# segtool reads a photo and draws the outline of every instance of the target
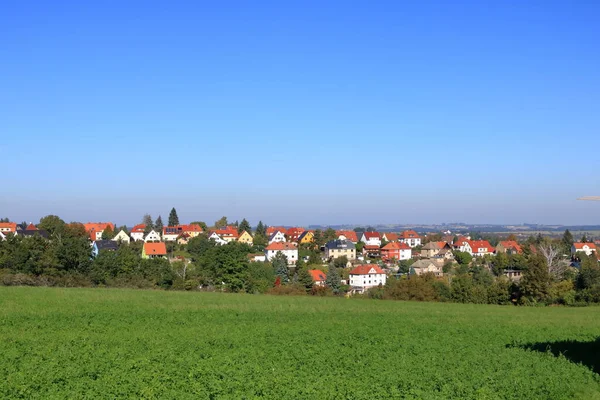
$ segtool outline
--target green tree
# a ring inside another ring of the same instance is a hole
[[[56,215],[47,215],[49,216],[42,217],[38,225],[39,229],[47,231],[51,235],[59,235],[63,233],[65,226],[65,222]]]
[[[216,229],[220,229],[224,228],[228,225],[228,221],[226,216],[224,216],[219,219],[220,220],[215,221],[214,225]]]
[[[162,217],[159,215],[156,220],[154,224],[154,227],[157,232],[162,233],[163,228],[163,224]]]
[[[399,271],[397,271],[404,274],[408,274],[411,266],[416,260],[411,258],[411,259],[399,261]]]
[[[248,221],[247,221],[244,217],[238,227],[238,234],[240,234],[244,232],[245,231],[249,233],[252,233],[252,230],[250,225]]]
[[[330,241],[338,239],[337,238],[336,232],[335,230],[331,228],[327,228],[324,232],[323,235],[323,239],[324,243],[326,243]]]
[[[276,253],[276,254],[271,261],[274,271],[276,276],[280,278],[282,284],[288,283],[290,279],[289,278],[288,258],[280,251]]]
[[[348,260],[347,256],[342,256],[333,260],[333,265],[337,268],[343,269],[346,268],[348,261]]]
[[[453,250],[453,254],[457,263],[461,265],[469,265],[471,262],[473,258],[468,252],[454,251]]]
[[[571,250],[574,240],[573,236],[569,229],[566,229],[563,235],[562,240],[563,248],[565,253],[569,253]]]
[[[587,243],[589,241],[586,234],[584,233],[581,239],[581,243]]]
[[[170,212],[168,219],[168,226],[178,226],[179,224],[179,220],[176,209],[173,207]]]
[[[496,276],[500,276],[502,274],[503,270],[507,268],[509,264],[509,259],[506,253],[500,252],[498,253],[497,253],[492,262],[492,270]]]
[[[268,243],[268,239],[264,235],[257,233],[256,233],[253,239],[253,244],[258,248],[264,248]]]
[[[267,229],[266,225],[264,225],[262,221],[259,221],[259,223],[257,225],[255,233],[258,235],[262,235],[262,236],[266,237],[266,229]]]
[[[323,231],[319,229],[316,229],[314,233],[314,238],[313,240],[318,249],[326,243],[324,236]]]
[[[307,266],[305,265],[301,267],[300,267],[298,271],[298,283],[302,285],[306,290],[307,292],[311,291],[314,284],[314,282],[312,276],[309,271]]]
[[[204,232],[208,231],[208,227],[206,223],[202,221],[196,221],[189,223],[191,224],[200,226]]]
[[[0,223],[6,223],[10,222],[9,218],[2,218],[1,220],[0,218]]]
[[[307,264],[310,265],[319,265],[323,264],[320,251],[314,250],[310,252],[309,258]]]
[[[103,240],[109,240],[114,238],[116,234],[115,233],[110,224],[103,230],[101,238]]]
[[[339,294],[341,291],[341,279],[338,270],[335,265],[331,264],[328,270],[325,282],[326,286],[330,288],[334,294]]]
[[[151,231],[154,229],[153,222],[152,218],[150,214],[145,214],[143,217],[142,222],[145,226],[144,231],[144,235],[146,235]]]
[[[550,288],[550,277],[546,260],[543,256],[536,254],[529,258],[527,268],[523,274],[520,284],[522,293],[525,299],[531,302],[543,302],[548,299]]]
[[[580,272],[577,279],[577,287],[580,289],[590,289],[594,287],[600,286],[600,266],[595,255],[592,252],[592,256],[588,256],[583,253],[582,252],[579,256],[581,260],[580,268]]]
[[[212,248],[216,246],[216,243],[208,238],[205,234],[201,234],[197,236],[190,239],[187,245],[187,252],[191,254],[193,261],[198,261],[204,255]]]

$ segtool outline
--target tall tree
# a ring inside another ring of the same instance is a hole
[[[338,270],[333,263],[329,267],[325,282],[328,287],[332,290],[334,294],[339,294],[341,290],[341,279]]]
[[[581,239],[581,243],[587,243],[589,241],[586,234],[584,233]]]
[[[314,282],[312,277],[306,265],[304,264],[299,268],[298,273],[298,281],[306,290],[308,292],[313,288]]]
[[[40,219],[40,223],[38,224],[38,228],[42,230],[46,230],[50,234],[61,234],[64,230],[65,226],[65,222],[56,215],[48,215]]]
[[[163,224],[162,217],[159,215],[156,220],[154,224],[154,228],[160,233],[162,232],[163,228]]]
[[[144,231],[144,235],[146,235],[155,228],[153,226],[153,221],[151,215],[149,214],[145,214],[142,220],[142,222],[145,226]]]
[[[258,222],[255,233],[264,236],[266,236],[266,229],[267,229],[266,225],[264,225],[262,221],[260,221]]]
[[[214,223],[215,228],[220,229],[224,228],[228,225],[228,221],[226,216],[224,216],[222,217]]]
[[[115,234],[115,233],[111,226],[109,225],[103,230],[101,238],[103,240],[109,240],[114,238]]]
[[[528,264],[520,283],[521,288],[523,295],[530,301],[539,302],[543,302],[548,299],[550,288],[550,276],[545,256],[535,254],[529,258]]]
[[[244,218],[243,219],[239,225],[238,228],[238,234],[240,234],[245,231],[249,233],[251,233],[251,227],[248,221]]]
[[[330,228],[329,228],[325,230],[323,234],[323,239],[325,243],[337,239],[336,231],[334,229]]]
[[[174,206],[170,212],[168,219],[168,225],[171,226],[175,226],[179,225],[179,220],[176,209],[175,210]]]
[[[289,283],[289,275],[288,260],[286,256],[281,252],[277,252],[275,256],[271,261],[274,270],[276,275],[280,278],[281,283]]]
[[[569,252],[574,242],[574,239],[572,234],[569,229],[566,229],[563,235],[562,240],[563,245],[565,249],[564,252]]]

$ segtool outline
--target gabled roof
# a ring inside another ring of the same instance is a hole
[[[303,240],[308,234],[314,235],[315,234],[311,231],[307,230],[308,231],[304,231],[298,238],[299,241]]]
[[[320,270],[311,270],[307,271],[309,272],[314,282],[323,282],[326,280],[326,276],[324,272]]]
[[[384,250],[407,250],[411,249],[409,245],[405,243],[393,242],[389,242],[381,249]]]
[[[93,243],[95,243],[96,247],[99,251],[102,250],[117,250],[118,248],[118,243],[112,240],[97,240]]]
[[[354,243],[352,241],[348,240],[343,240],[339,239],[337,240],[333,240],[326,243],[325,246],[328,249],[355,249],[356,247]]]
[[[12,222],[8,222],[6,223],[0,223],[0,228],[9,228],[11,232],[15,232],[17,228],[17,224]]]
[[[380,250],[380,246],[376,245],[366,245],[362,247],[364,248],[362,249],[367,250]]]
[[[441,248],[438,243],[439,242],[428,242],[430,243],[426,243],[422,248],[424,250],[437,250],[441,249]]]
[[[350,230],[339,230],[335,232],[338,237],[343,236],[347,239],[355,243],[358,242],[357,232]]]
[[[144,244],[145,255],[161,255],[163,256],[167,254],[165,242],[151,243],[149,242]]]
[[[276,231],[270,235],[268,239],[269,241],[273,239],[278,233],[285,236],[284,233],[285,232],[280,231]]]
[[[200,225],[194,224],[189,224],[185,225],[181,225],[182,228],[184,232],[197,232],[202,233],[203,231],[202,227]]]
[[[484,251],[488,252],[492,252],[494,251],[494,247],[486,240],[472,240],[474,241],[469,241],[469,244],[473,252],[478,252],[478,248],[483,248],[487,249]]]
[[[213,232],[216,232],[219,236],[224,237],[231,237],[236,238],[239,236],[236,228],[231,226],[228,226],[222,229],[218,229]]]
[[[285,233],[286,232],[286,228],[282,226],[271,226],[266,229],[266,236],[270,236],[271,235],[277,231],[282,231],[280,232]]]
[[[384,233],[385,237],[386,237],[387,241],[392,242],[396,241],[399,239],[399,235],[395,233],[391,233],[391,232],[389,233]]]
[[[132,228],[130,232],[133,233],[144,233],[146,226],[145,224],[137,224]]]
[[[91,240],[95,240],[96,238],[96,234],[97,232],[101,232],[108,228],[109,226],[114,232],[114,224],[110,222],[100,222],[96,223],[89,223],[83,224],[86,231],[89,235]]]
[[[586,246],[590,249],[596,249],[596,245],[593,243],[574,243],[573,245],[575,248],[580,250],[585,248],[583,247]]]
[[[276,242],[269,244],[266,248],[266,250],[280,251],[287,250],[295,250],[297,249],[292,243],[288,242]]]
[[[500,245],[505,248],[508,249],[516,249],[514,250],[518,252],[516,253],[520,253],[522,252],[522,248],[521,247],[516,241],[508,240],[506,241],[500,241],[499,244]]]
[[[375,271],[370,273],[382,274],[386,273],[378,266],[374,264],[366,264],[364,265],[360,265],[353,269],[350,273],[350,275],[368,275],[372,269],[373,270]]]
[[[294,227],[290,228],[285,231],[285,235],[291,240],[297,240],[300,236],[305,230],[304,228],[298,227]]]
[[[32,223],[30,223],[25,229],[25,230],[32,231],[38,230],[38,228]]]
[[[403,239],[416,239],[421,237],[413,230],[405,230],[407,231],[403,231],[399,236]]]
[[[372,231],[373,232],[363,232],[363,234],[368,241],[368,239],[377,238],[381,238],[381,237],[380,233]]]

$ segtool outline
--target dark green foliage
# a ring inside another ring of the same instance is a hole
[[[192,255],[192,260],[197,261],[210,249],[216,246],[215,242],[209,239],[205,234],[202,234],[190,239],[187,245],[187,252]]]
[[[330,241],[338,239],[337,238],[336,232],[335,230],[331,228],[327,228],[324,232],[323,235],[323,239],[324,243],[326,243]]]
[[[249,263],[247,256],[249,252],[250,248],[246,245],[235,242],[222,246],[216,246],[208,247],[205,252],[197,261],[198,273],[202,279],[210,285],[215,286],[224,286],[225,289],[232,292],[238,292],[243,290]]]
[[[175,226],[180,225],[179,220],[176,209],[173,207],[169,214],[168,221],[168,226]]]
[[[104,230],[103,230],[101,239],[104,240],[108,240],[113,239],[116,234],[113,230],[109,224]]]
[[[562,240],[563,250],[565,254],[569,254],[571,250],[571,248],[574,242],[574,239],[572,233],[568,230],[570,229],[566,229],[563,235]]]
[[[333,264],[335,268],[342,269],[346,268],[348,261],[348,260],[347,256],[342,256],[333,260]]]
[[[308,292],[312,290],[314,283],[313,279],[307,267],[305,266],[298,267],[297,265],[297,268],[299,268],[298,273],[298,283],[303,286],[306,290]]]
[[[260,221],[259,222],[257,225],[255,233],[258,235],[262,235],[262,236],[266,237],[266,232],[267,226],[262,223],[264,222]]]
[[[163,228],[163,224],[162,217],[159,215],[156,220],[154,224],[154,228],[158,233],[162,234]]]
[[[399,272],[403,274],[408,274],[410,270],[411,265],[415,263],[413,262],[416,262],[416,260],[411,258],[412,259],[404,260],[400,261],[398,265],[399,265]]]
[[[520,284],[523,297],[523,302],[540,303],[544,303],[549,299],[550,277],[548,270],[548,266],[545,259],[540,255],[533,255],[529,260],[527,268],[523,274]]]
[[[290,280],[289,275],[288,260],[286,256],[281,252],[277,252],[271,261],[275,274],[280,280],[282,284],[288,283]]]
[[[144,235],[146,235],[151,231],[154,229],[154,224],[152,218],[150,214],[145,214],[142,220],[142,223],[145,224]]]
[[[196,221],[189,223],[192,224],[200,226],[205,233],[208,229],[208,227],[206,223],[202,221]]]
[[[38,229],[45,230],[51,235],[60,234],[64,232],[65,222],[56,215],[49,215],[40,219],[40,221],[38,225]]]
[[[252,232],[251,226],[250,225],[248,221],[244,218],[240,223],[238,227],[238,234],[240,234],[244,232],[245,231],[251,234]]]
[[[249,293],[264,293],[271,289],[275,280],[275,275],[273,267],[270,263],[254,262],[249,262],[248,269],[246,275],[246,285],[245,290]]]
[[[331,264],[328,270],[325,283],[328,288],[330,288],[335,295],[340,294],[342,285],[340,275],[338,270],[333,263]]]
[[[216,229],[220,229],[225,228],[228,224],[228,220],[226,216],[224,216],[219,219],[220,220],[215,221],[214,226]]]
[[[466,265],[470,264],[473,258],[470,253],[458,251],[453,251],[453,254],[457,263],[461,265]]]

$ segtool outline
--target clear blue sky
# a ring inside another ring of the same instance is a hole
[[[213,221],[223,215],[274,224],[397,223],[434,223],[439,222],[600,224],[600,203],[574,201],[580,195],[600,195],[600,2],[567,0],[514,2],[282,1],[157,1],[14,1],[3,4],[0,16],[0,151],[2,158],[0,216],[34,221],[51,212],[68,220],[137,223],[145,212],[166,217],[171,207],[177,207],[181,219]]]

